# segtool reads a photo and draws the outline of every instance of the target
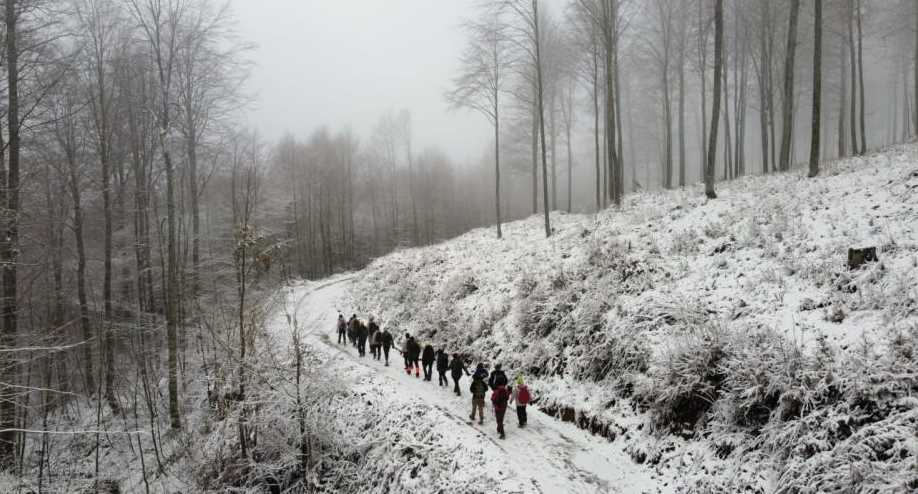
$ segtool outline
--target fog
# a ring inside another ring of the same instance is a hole
[[[303,136],[324,125],[334,128],[349,126],[359,135],[368,135],[381,116],[389,110],[408,109],[411,113],[418,150],[435,144],[459,162],[480,158],[489,130],[480,117],[467,111],[449,111],[443,95],[458,70],[459,56],[465,41],[460,27],[463,17],[474,13],[475,0],[430,1],[426,0],[344,0],[237,0],[232,3],[241,36],[256,45],[250,56],[256,63],[248,88],[257,98],[248,119],[269,139],[275,139],[287,132]]]

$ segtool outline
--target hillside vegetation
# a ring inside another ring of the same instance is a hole
[[[832,492],[852,488],[867,492],[918,490],[918,215],[918,147],[909,144],[872,155],[828,164],[820,178],[807,179],[800,173],[745,178],[723,185],[716,200],[708,201],[697,186],[678,191],[632,195],[621,208],[594,215],[553,214],[554,234],[546,240],[539,217],[505,225],[503,241],[484,228],[439,245],[400,251],[376,261],[358,276],[352,292],[364,309],[395,331],[415,334],[440,346],[523,373],[531,380],[541,409],[621,443],[635,461],[680,471],[684,490],[787,492]],[[877,247],[879,260],[854,271],[847,268],[848,248]]]

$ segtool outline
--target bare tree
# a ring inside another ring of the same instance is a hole
[[[172,130],[173,82],[178,50],[179,28],[187,6],[184,0],[130,0],[134,17],[143,33],[154,63],[159,85],[159,106],[156,112],[160,148],[166,173],[167,233],[167,247],[165,300],[167,325],[169,405],[170,423],[173,429],[181,429],[178,389],[178,348],[177,335],[180,322],[178,315],[178,271],[180,260],[178,254],[176,195],[176,182],[169,138]]]
[[[791,0],[788,35],[785,56],[784,79],[784,91],[782,95],[783,109],[782,116],[783,120],[781,150],[779,165],[781,170],[785,171],[790,168],[791,154],[791,148],[793,137],[793,114],[794,92],[794,76],[797,28],[800,0]]]
[[[454,81],[454,89],[447,94],[447,99],[452,106],[470,108],[484,115],[492,123],[494,130],[495,202],[495,212],[497,237],[502,238],[500,166],[500,112],[501,96],[504,90],[503,68],[507,64],[505,28],[499,12],[486,12],[479,21],[466,23],[467,46],[460,60],[461,71]]]
[[[822,0],[815,0],[814,5],[814,59],[813,92],[811,135],[809,166],[808,177],[816,177],[819,173],[820,134],[821,102],[821,68],[822,62],[821,58],[822,44]]]
[[[714,186],[715,163],[720,106],[721,82],[723,39],[723,0],[715,0],[715,17],[714,76],[714,84],[711,120],[711,128],[707,151],[707,161],[704,174],[705,194],[710,199],[717,198]]]
[[[20,174],[20,136],[21,124],[19,112],[19,75],[18,20],[20,14],[16,0],[6,0],[5,5],[5,46],[7,81],[7,168],[0,170],[0,206],[6,209],[0,228],[4,233],[0,246],[0,263],[3,267],[2,284],[2,301],[0,305],[0,316],[2,320],[2,347],[15,348],[18,331],[17,304],[17,256],[19,249],[18,227]],[[4,432],[0,434],[0,464],[11,464],[15,454],[16,398],[11,384],[16,380],[16,364],[4,360],[2,364],[0,404],[0,427]]]

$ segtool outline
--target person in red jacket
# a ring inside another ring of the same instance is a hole
[[[516,408],[519,425],[520,428],[524,428],[527,423],[527,414],[526,410],[527,406],[531,401],[531,395],[529,390],[523,380],[522,375],[518,375],[515,381],[515,385],[511,393],[511,402],[516,402]]]
[[[492,392],[491,399],[494,408],[497,425],[497,430],[501,439],[505,438],[504,426],[503,422],[510,397],[510,392],[506,386],[500,383]]]

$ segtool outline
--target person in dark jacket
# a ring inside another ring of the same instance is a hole
[[[405,371],[410,377],[413,367],[416,377],[420,377],[420,368],[419,364],[420,348],[415,339],[408,333],[406,333],[402,345],[402,352],[405,362]]]
[[[449,369],[449,359],[448,355],[443,348],[437,350],[436,357],[436,363],[437,369],[439,376],[439,386],[448,386],[447,372]]]
[[[489,375],[483,363],[479,362],[477,365],[472,377],[474,379],[482,380],[483,384],[487,380]]]
[[[357,320],[356,315],[357,314],[353,314],[347,323],[347,327],[346,329],[348,341],[349,341],[351,345],[356,347],[356,341],[355,324]]]
[[[346,336],[347,324],[345,320],[343,314],[339,313],[337,321],[337,343],[339,344],[346,343]]]
[[[364,357],[366,352],[366,345],[368,334],[368,330],[366,325],[364,325],[362,321],[358,320],[355,323],[356,329],[357,345],[358,353],[360,357]]]
[[[515,380],[515,385],[512,390],[510,402],[515,402],[519,426],[520,428],[524,428],[527,423],[527,406],[531,401],[531,394],[523,379],[522,375],[518,375]]]
[[[504,419],[510,396],[510,392],[504,383],[496,386],[493,391],[491,397],[492,404],[495,412],[495,416],[497,423],[497,431],[501,439],[505,439],[504,426]]]
[[[472,412],[470,416],[470,420],[475,421],[476,410],[479,417],[479,424],[483,424],[483,413],[485,401],[485,397],[488,390],[488,387],[483,378],[479,377],[477,373],[473,375],[473,380],[470,389],[472,396]]]
[[[368,340],[371,352],[374,359],[378,360],[380,351],[379,350],[379,327],[375,320],[374,316],[370,316],[369,320],[368,331]]]
[[[419,363],[421,351],[421,347],[417,341],[414,337],[409,337],[408,345],[409,369],[409,376],[410,374],[410,367],[413,366],[415,372],[415,376],[420,379],[420,367]]]
[[[451,375],[454,382],[454,392],[457,396],[461,395],[459,384],[463,374],[469,375],[465,365],[464,360],[458,353],[454,353],[450,365]]]
[[[492,371],[488,380],[488,385],[492,391],[496,389],[497,386],[502,385],[506,386],[508,384],[508,380],[506,375],[502,369],[501,364],[496,364],[494,370]]]
[[[389,353],[391,348],[393,344],[393,338],[391,334],[385,328],[379,336],[379,343],[385,358],[385,366],[389,366]]]
[[[433,364],[435,360],[435,351],[432,345],[428,343],[428,344],[424,346],[422,353],[421,358],[424,374],[424,381],[432,381]]]

